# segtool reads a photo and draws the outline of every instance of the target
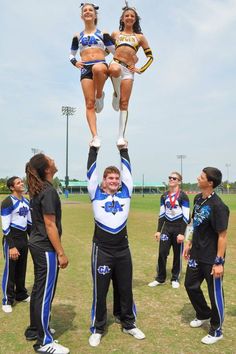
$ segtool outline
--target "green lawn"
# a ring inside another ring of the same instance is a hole
[[[190,304],[183,285],[183,281],[185,270],[185,261],[183,268],[182,283],[180,289],[174,289],[168,284],[161,287],[152,289],[146,284],[154,278],[156,262],[157,244],[153,237],[156,228],[157,212],[159,208],[159,195],[133,196],[128,226],[130,245],[133,259],[134,273],[133,290],[138,312],[137,325],[146,333],[146,340],[138,341],[120,331],[119,325],[115,324],[112,314],[112,291],[108,296],[108,328],[107,332],[98,348],[91,348],[88,344],[92,290],[92,285],[90,271],[90,257],[93,228],[93,219],[90,202],[87,195],[79,196],[71,196],[66,202],[63,196],[63,244],[70,261],[68,268],[60,272],[57,291],[53,306],[51,326],[56,329],[55,337],[61,343],[70,348],[72,354],[87,353],[121,353],[194,354],[217,353],[232,354],[236,353],[236,340],[235,336],[236,320],[236,287],[235,283],[236,269],[236,241],[235,237],[236,225],[236,195],[227,195],[223,196],[224,201],[231,207],[231,213],[228,240],[227,261],[225,267],[224,285],[226,305],[226,315],[224,325],[224,339],[213,346],[205,346],[199,341],[207,332],[207,326],[197,329],[189,328],[189,321],[194,318],[194,312]],[[26,342],[23,335],[24,330],[29,320],[29,305],[25,303],[18,303],[11,314],[5,314],[0,310],[0,353],[12,354],[16,352],[22,354],[33,353],[32,342]],[[27,276],[27,288],[31,288],[33,280],[32,262],[29,256],[29,262]],[[1,251],[0,264],[1,273],[3,268],[3,260]],[[171,268],[172,254],[168,262],[168,272]]]

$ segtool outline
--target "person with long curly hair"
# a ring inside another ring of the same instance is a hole
[[[53,338],[53,333],[56,331],[49,327],[52,301],[55,293],[59,268],[63,269],[67,267],[68,263],[68,259],[62,246],[61,239],[62,230],[61,221],[61,206],[60,199],[56,190],[52,185],[53,177],[57,170],[54,160],[41,153],[33,156],[26,165],[26,176],[28,189],[30,197],[30,204],[32,216],[32,228],[29,240],[29,247],[34,265],[34,283],[31,295],[30,306],[30,323],[25,332],[25,336],[27,340],[37,340],[33,347],[37,353],[44,353],[65,354],[69,353],[69,349],[59,344]]]
[[[104,95],[103,88],[108,75],[108,68],[105,60],[105,56],[109,50],[114,52],[114,47],[113,42],[109,34],[101,32],[97,27],[97,11],[99,7],[91,3],[81,3],[81,18],[84,23],[84,31],[75,34],[72,40],[70,59],[71,63],[77,68],[81,70],[81,76],[80,78],[86,106],[86,115],[88,123],[92,136],[92,140],[90,145],[99,148],[101,143],[97,130],[96,113],[100,113],[102,111],[104,103]],[[76,60],[76,55],[79,50],[80,56],[80,60]]]
[[[133,85],[134,77],[134,73],[142,74],[151,64],[153,60],[153,56],[147,40],[143,34],[140,25],[140,18],[137,12],[134,8],[125,5],[120,20],[119,31],[113,32],[111,36],[115,42],[115,51],[113,60],[109,67],[109,72],[114,88],[113,100],[112,104],[114,109],[118,112],[120,109],[119,128],[119,134],[117,144],[121,146],[125,145],[125,141],[124,137],[128,116],[128,107]],[[141,68],[135,67],[138,60],[137,53],[141,46],[148,60]]]

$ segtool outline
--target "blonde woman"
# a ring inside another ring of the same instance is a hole
[[[81,18],[84,23],[84,31],[75,34],[72,40],[70,60],[73,65],[81,71],[81,84],[85,100],[86,108],[86,115],[88,123],[92,136],[92,140],[90,145],[99,148],[101,143],[97,130],[96,117],[96,113],[100,113],[102,111],[104,102],[104,95],[103,88],[108,75],[108,68],[105,61],[106,49],[111,51],[114,47],[110,36],[106,33],[101,32],[97,27],[97,11],[99,7],[91,3],[81,3]],[[76,55],[79,50],[80,55],[80,59],[76,60]]]

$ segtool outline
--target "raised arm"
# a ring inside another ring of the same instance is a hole
[[[131,167],[130,160],[127,148],[122,148],[120,149],[121,165],[121,179],[122,185],[126,186],[127,187],[129,192],[129,196],[131,197],[133,189],[133,181],[131,171]]]
[[[88,187],[87,185],[88,190],[91,200],[93,200],[97,189],[98,187],[98,180],[96,164],[98,149],[92,146],[89,150],[87,165],[87,173]]]

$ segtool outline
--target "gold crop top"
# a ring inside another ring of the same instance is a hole
[[[128,46],[132,48],[137,52],[139,48],[139,42],[135,34],[128,34],[120,33],[118,37],[115,41],[115,48],[117,48],[121,46]]]

